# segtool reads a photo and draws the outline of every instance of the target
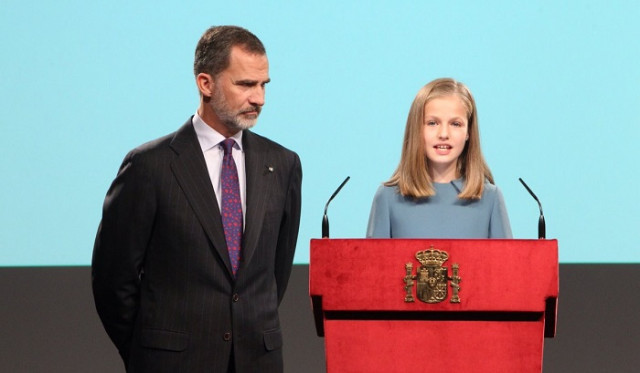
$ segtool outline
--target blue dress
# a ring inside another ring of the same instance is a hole
[[[448,183],[434,183],[436,194],[432,197],[416,199],[411,197],[403,197],[399,192],[396,186],[380,186],[374,197],[367,230],[366,238],[512,238],[512,233],[502,193],[495,185],[485,182],[482,198],[478,200],[458,199],[458,193],[463,187],[462,178]]]

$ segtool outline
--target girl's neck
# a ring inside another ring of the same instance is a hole
[[[459,178],[460,176],[457,171],[457,167],[454,163],[453,167],[448,167],[445,169],[430,168],[430,175],[433,182],[438,183],[448,183],[454,180]]]

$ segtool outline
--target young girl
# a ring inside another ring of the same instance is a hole
[[[512,238],[511,230],[502,194],[494,184],[492,174],[483,157],[480,144],[476,106],[470,91],[464,84],[448,78],[431,81],[419,91],[411,106],[406,125],[400,163],[390,180],[381,185],[374,198],[367,231],[367,237],[374,238]]]

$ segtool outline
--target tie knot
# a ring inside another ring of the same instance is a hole
[[[230,138],[228,138],[221,142],[221,144],[223,148],[225,156],[226,155],[232,154],[232,149],[235,143],[234,139]]]

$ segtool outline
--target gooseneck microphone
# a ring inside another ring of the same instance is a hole
[[[346,178],[331,196],[327,202],[325,206],[323,219],[322,224],[322,238],[329,238],[329,224],[327,212],[329,204],[343,187],[349,180],[351,176],[347,176]]]
[[[538,204],[540,212],[540,215],[538,225],[538,238],[541,239],[545,239],[546,235],[546,227],[542,206],[538,198],[523,180],[522,178],[519,178],[519,180],[526,189],[535,200]]]

